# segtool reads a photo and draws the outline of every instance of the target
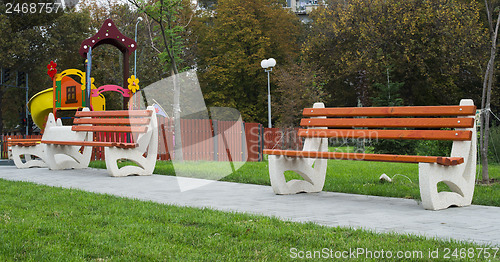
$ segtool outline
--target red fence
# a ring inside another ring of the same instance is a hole
[[[302,147],[302,141],[297,135],[297,128],[279,129],[281,128],[263,128],[263,125],[258,123],[248,123],[232,121],[221,121],[201,119],[181,119],[181,133],[183,149],[183,160],[225,161],[262,161],[262,152],[264,148],[269,149],[291,149],[300,150]],[[168,118],[158,117],[159,135],[159,139],[158,160],[170,160],[174,155],[174,138],[173,120]],[[127,134],[113,135],[109,133],[101,132],[94,133],[94,140],[107,141],[124,141],[129,142],[135,138]],[[93,160],[103,160],[105,157],[103,147],[94,147],[92,157]],[[6,143],[8,136],[5,136],[5,141],[2,142],[1,158],[7,158],[8,155]],[[40,135],[34,135],[27,138],[40,138]],[[21,136],[9,136],[13,138],[24,138]]]
[[[282,149],[301,150],[303,145],[302,140],[298,135],[298,128],[265,128],[264,134],[264,148],[269,149]]]

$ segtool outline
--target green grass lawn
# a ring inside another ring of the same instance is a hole
[[[418,164],[412,164],[377,162],[361,161],[329,160],[328,165],[324,191],[328,191],[371,195],[415,199],[420,200],[418,180]],[[229,167],[229,162],[187,162],[174,165],[169,161],[158,161],[154,173],[165,175],[175,175],[179,169],[183,176],[195,177],[242,183],[247,183],[263,185],[270,185],[267,161],[259,162],[245,162],[240,169],[233,173],[227,171]],[[473,200],[473,204],[481,205],[500,206],[500,183],[488,185],[476,184]],[[500,165],[489,165],[490,178],[500,179]],[[393,179],[393,183],[380,183],[379,178],[383,172]],[[92,167],[106,168],[104,162],[96,161],[91,163]],[[291,172],[286,172],[287,179],[301,179],[300,176]],[[447,190],[447,185],[439,184],[439,190]],[[222,177],[225,173],[228,176]]]
[[[480,246],[452,241],[451,242],[397,234],[377,234],[365,231],[342,228],[329,228],[309,223],[305,224],[281,221],[275,218],[184,207],[178,207],[91,193],[75,190],[36,185],[31,183],[0,180],[0,251],[0,261],[289,261],[294,256],[307,256],[307,251],[317,251],[316,256],[328,256],[344,255],[351,250],[359,248],[373,252],[382,250],[391,251],[393,261],[397,255],[407,255],[412,258],[407,260],[429,261],[429,251],[438,250],[442,260],[445,249],[471,251],[477,256]],[[481,261],[483,256],[466,259],[463,261]],[[362,255],[357,258],[361,261],[369,260],[376,261],[381,259],[367,259]]]

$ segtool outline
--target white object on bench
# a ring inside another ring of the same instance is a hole
[[[87,146],[65,145],[59,144],[45,144],[46,156],[46,162],[50,170],[71,169],[80,169],[87,168],[90,162],[92,151],[92,146]],[[42,137],[42,144],[44,140],[59,141],[78,141],[80,142],[93,140],[93,132],[80,132],[72,131],[72,126],[63,126],[61,119],[57,119],[56,121],[54,116],[51,112],[48,117],[44,133]],[[89,108],[84,108],[83,111],[89,111]]]

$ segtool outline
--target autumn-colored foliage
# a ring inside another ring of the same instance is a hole
[[[330,73],[330,80],[327,87],[333,98],[332,105],[356,105],[358,97],[366,107],[370,104],[373,83],[385,83],[387,68],[393,68],[393,82],[405,82],[400,91],[405,104],[423,105],[428,104],[457,104],[460,98],[471,97],[479,101],[481,81],[481,67],[485,62],[485,43],[487,43],[487,31],[481,20],[479,3],[475,1],[387,0],[351,0],[347,1],[331,1],[327,8],[320,9],[313,15],[312,29],[303,49],[309,61],[314,61],[325,71]]]
[[[265,122],[267,114],[267,82],[266,75],[260,65],[261,60],[272,57],[276,59],[279,66],[283,64],[286,57],[296,54],[299,49],[298,39],[301,32],[298,17],[284,9],[276,2],[265,0],[219,0],[215,15],[208,17],[200,30],[200,39],[197,68],[205,99],[208,106],[221,106],[237,108],[246,121],[252,121]]]

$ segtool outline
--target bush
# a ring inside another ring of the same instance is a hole
[[[373,149],[375,153],[384,154],[398,154],[411,155],[434,156],[449,156],[451,151],[452,141],[447,141],[413,140],[381,140],[379,141],[372,142]],[[498,139],[500,143],[500,129]]]
[[[385,154],[411,155],[414,155],[416,151],[415,150],[417,146],[418,141],[404,140],[387,140],[383,139],[385,140],[372,141],[371,146],[372,144],[374,153]]]
[[[434,156],[449,156],[451,152],[452,142],[453,141],[439,141],[423,140],[419,140],[421,141],[417,141],[416,152],[417,155]]]
[[[488,159],[490,162],[495,163],[500,163],[500,126],[498,125],[496,126],[492,126],[489,131],[490,136],[489,137]]]

